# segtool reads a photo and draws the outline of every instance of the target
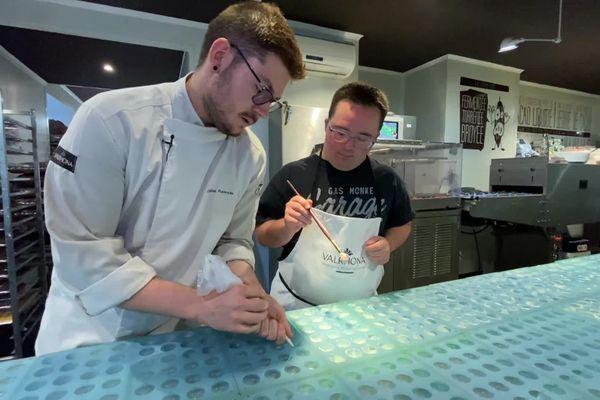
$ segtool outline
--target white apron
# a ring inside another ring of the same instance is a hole
[[[370,238],[378,235],[381,218],[356,218],[333,215],[317,209],[313,209],[341,247],[349,256],[348,262],[342,262],[339,254],[333,245],[320,230],[314,221],[303,229],[296,244],[286,259],[281,261],[271,287],[271,295],[286,309],[294,309],[346,300],[365,298],[374,295],[384,273],[383,266],[373,264],[365,254],[364,243]],[[289,288],[294,294],[290,293]]]

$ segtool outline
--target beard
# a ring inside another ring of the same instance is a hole
[[[235,137],[240,136],[243,130],[239,130],[234,128],[231,123],[227,122],[227,111],[218,105],[223,103],[214,99],[212,95],[206,94],[203,98],[204,107],[208,115],[209,119],[212,123],[218,130],[226,135]]]
[[[245,132],[245,127],[234,124],[231,120],[238,120],[242,117],[251,122],[250,126],[258,120],[258,116],[251,111],[239,113],[239,115],[232,111],[233,105],[232,100],[236,97],[231,94],[230,79],[230,74],[226,70],[218,82],[219,83],[212,92],[207,93],[202,97],[203,104],[209,119],[218,130],[228,136],[237,137],[241,135]]]

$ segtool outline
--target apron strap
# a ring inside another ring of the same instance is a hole
[[[317,304],[315,304],[301,297],[294,292],[287,283],[280,272],[279,273],[279,277],[285,288],[297,299],[312,306],[317,306]]]
[[[367,156],[368,160],[369,160],[370,170],[373,181],[374,192],[376,200],[377,212],[377,216],[383,219],[382,205],[383,197],[380,192],[376,180],[374,171],[376,166],[376,161],[370,157]]]

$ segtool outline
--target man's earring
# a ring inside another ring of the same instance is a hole
[[[215,71],[219,70],[218,69],[218,66],[216,65],[215,65],[211,68]]]

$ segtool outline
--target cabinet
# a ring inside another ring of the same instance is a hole
[[[40,165],[38,157],[35,111],[13,111],[3,109],[3,97],[0,93],[0,127],[2,135],[0,141],[0,177],[2,202],[0,216],[0,360],[31,355],[32,344],[39,325],[48,288],[48,282],[45,252]]]

